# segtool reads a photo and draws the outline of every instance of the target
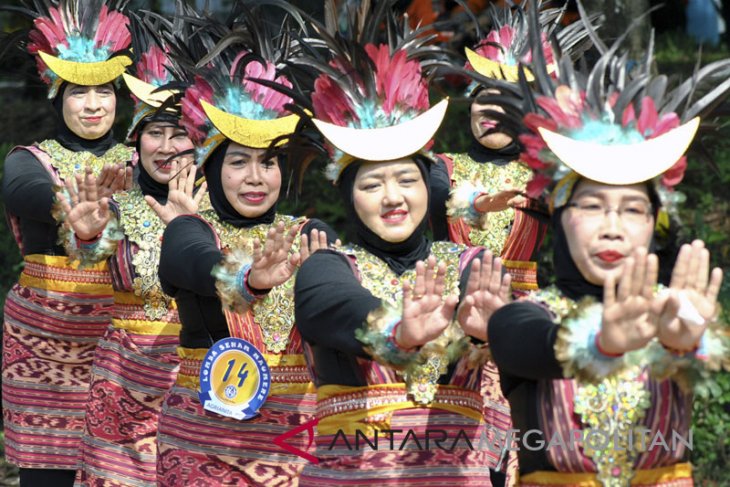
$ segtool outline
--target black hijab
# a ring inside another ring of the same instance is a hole
[[[513,140],[506,146],[500,149],[490,149],[481,144],[472,134],[471,144],[467,152],[468,156],[475,161],[479,163],[485,163],[490,162],[499,166],[503,166],[518,159],[522,149],[520,145]]]
[[[156,181],[148,172],[142,163],[141,159],[140,142],[142,132],[147,124],[153,122],[165,122],[174,127],[178,127],[178,119],[176,116],[162,112],[163,113],[156,113],[142,120],[136,129],[137,137],[135,145],[136,150],[140,157],[138,164],[138,174],[137,181],[144,195],[150,195],[158,201],[162,203],[166,202],[168,194],[168,184]],[[180,154],[175,154],[173,158]]]
[[[348,229],[348,239],[384,261],[398,276],[414,267],[417,261],[426,259],[430,252],[430,243],[425,234],[428,224],[428,214],[426,214],[415,230],[404,242],[389,242],[382,239],[364,224],[355,211],[353,193],[356,173],[363,162],[358,161],[348,165],[342,173],[339,179],[339,188],[347,213],[348,221],[352,222],[352,227]],[[428,162],[421,156],[415,156],[414,160],[421,174],[427,189],[430,200],[429,172],[427,166]]]
[[[567,205],[554,210],[551,219],[553,234],[553,263],[556,279],[555,284],[569,299],[578,300],[585,296],[592,296],[600,302],[603,298],[603,286],[598,286],[587,281],[580,272],[571,257],[564,229],[561,222],[562,213],[567,207]],[[654,220],[656,220],[661,202],[653,184],[647,183],[647,189],[648,195],[654,211]],[[577,181],[570,190],[569,201],[581,181]],[[653,238],[648,252],[654,252],[656,248],[655,239]]]
[[[75,152],[87,151],[97,156],[101,156],[116,144],[111,128],[108,132],[99,138],[91,140],[85,139],[77,135],[66,125],[63,115],[63,94],[69,83],[63,82],[60,86],[57,94],[51,103],[57,115],[57,121],[56,140],[65,148]],[[112,84],[116,96],[116,87]]]
[[[222,171],[223,163],[226,151],[229,145],[229,141],[227,138],[209,157],[204,166],[204,172],[208,187],[209,196],[212,206],[221,220],[234,226],[240,228],[246,228],[261,224],[272,224],[276,215],[277,204],[272,205],[265,213],[255,218],[250,218],[240,215],[233,207],[227,199],[225,195],[222,183]]]

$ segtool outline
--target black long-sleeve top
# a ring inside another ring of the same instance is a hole
[[[357,363],[357,358],[371,358],[363,349],[363,345],[355,336],[355,330],[363,327],[370,312],[381,305],[381,299],[376,297],[360,283],[348,258],[341,253],[329,250],[316,252],[301,266],[295,282],[295,312],[296,324],[303,338],[308,344],[313,354],[316,386],[331,384],[350,386],[365,386],[366,382]],[[460,290],[464,294],[471,267],[470,262],[460,276]],[[439,384],[447,384],[451,378],[452,367],[439,380]],[[479,252],[474,258],[480,258],[483,252]]]
[[[216,293],[215,279],[211,273],[214,267],[222,261],[223,255],[216,242],[216,236],[212,228],[201,218],[185,215],[178,217],[171,221],[164,232],[160,259],[159,272],[160,282],[165,293],[175,298],[182,327],[180,338],[180,346],[187,348],[208,348],[218,340],[228,337],[229,333],[221,302]],[[338,236],[327,225],[313,218],[303,225],[300,234],[308,234],[315,229],[326,232],[330,242],[334,242]]]
[[[540,430],[538,389],[540,381],[564,378],[560,364],[555,357],[554,346],[557,336],[559,325],[555,324],[547,310],[534,303],[526,302],[513,302],[497,310],[489,320],[488,335],[491,353],[499,371],[502,391],[510,406],[514,429],[524,432],[532,430]],[[521,447],[519,452],[520,470],[523,475],[536,470],[555,470],[548,461],[544,450],[533,451]]]
[[[52,216],[51,211],[54,201],[54,183],[51,176],[38,159],[30,152],[26,150],[15,150],[5,160],[3,184],[3,197],[7,213],[17,218],[20,226],[24,254],[65,255],[63,247],[57,243],[59,226]]]

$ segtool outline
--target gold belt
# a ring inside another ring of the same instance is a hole
[[[262,354],[270,368],[271,376],[271,395],[299,394],[314,393],[316,389],[310,380],[307,370],[304,355],[298,354]],[[177,385],[197,391],[200,387],[200,368],[208,349],[194,349],[178,347],[178,355],[181,359],[179,372],[177,376]]]
[[[66,293],[75,293],[105,296],[111,296],[113,292],[111,278],[106,261],[79,269],[78,262],[71,262],[67,256],[54,256],[38,254],[24,256],[25,265],[19,280],[21,286]]]

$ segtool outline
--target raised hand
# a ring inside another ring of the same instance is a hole
[[[109,205],[109,200],[106,196],[100,198],[97,189],[96,177],[88,169],[84,175],[77,174],[73,179],[69,178],[64,182],[68,196],[58,191],[56,195],[66,216],[65,222],[74,232],[80,240],[91,240],[98,236],[105,228],[110,218]]]
[[[176,217],[180,215],[197,213],[201,201],[206,193],[207,183],[204,182],[195,194],[196,166],[191,162],[183,159],[183,161],[173,160],[171,166],[171,174],[175,175],[168,181],[168,198],[164,205],[151,196],[145,196],[145,201],[155,212],[166,225]]]
[[[405,349],[409,349],[426,344],[440,335],[450,323],[459,297],[455,295],[448,296],[444,300],[446,265],[442,262],[437,265],[435,257],[430,256],[425,263],[420,260],[416,265],[416,272],[415,283],[413,287],[406,281],[403,285],[403,316],[395,338],[398,345]]]
[[[681,248],[674,267],[668,292],[656,298],[663,306],[659,322],[659,339],[664,346],[679,351],[689,351],[696,348],[709,322],[714,319],[717,311],[717,298],[722,283],[723,275],[721,268],[714,268],[710,274],[710,254],[701,240],[696,240],[690,245],[685,244]]]
[[[520,190],[514,189],[506,189],[493,194],[481,194],[474,202],[475,209],[481,213],[496,212],[502,211],[508,208],[521,205],[525,200],[525,198]]]
[[[308,258],[318,250],[330,248],[330,247],[327,241],[327,236],[326,232],[313,229],[310,233],[310,235],[304,234],[301,235],[301,242],[299,256],[300,254],[299,265],[300,265]],[[341,241],[337,239],[333,247],[338,247],[341,245]]]
[[[626,259],[617,290],[614,276],[610,273],[604,284],[603,312],[599,345],[601,349],[610,354],[621,354],[644,347],[658,333],[658,317],[661,311],[662,304],[654,299],[654,289],[658,275],[658,260],[655,254],[647,254],[647,250],[640,246]]]
[[[300,230],[301,226],[294,226],[287,232],[283,223],[279,223],[276,227],[270,228],[263,246],[257,238],[254,242],[253,255],[253,261],[248,278],[249,287],[260,290],[270,289],[287,281],[293,274],[299,264],[300,256],[297,252],[290,256],[289,252]]]
[[[97,191],[99,198],[110,198],[114,193],[125,190],[131,189],[133,179],[132,172],[132,168],[123,164],[118,164],[110,165],[106,164],[102,169],[99,175],[96,179]]]
[[[500,257],[494,258],[488,249],[483,255],[482,260],[474,259],[472,263],[466,293],[457,312],[457,318],[460,325],[466,334],[487,342],[487,328],[488,320],[495,311],[509,302],[511,278],[509,273],[502,275],[502,265]]]

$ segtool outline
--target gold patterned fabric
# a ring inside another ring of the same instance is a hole
[[[465,335],[457,322],[452,322],[440,336],[422,347],[417,356],[415,365],[410,365],[400,372],[414,401],[424,405],[430,403],[434,396],[439,377],[445,373],[449,364],[449,346],[458,343]],[[351,245],[342,249],[343,253],[355,256],[362,286],[384,302],[382,307],[402,309],[402,288],[405,281],[415,286],[415,267],[398,276],[382,260],[358,246]],[[431,253],[438,261],[446,263],[446,275],[444,296],[459,294],[459,259],[466,247],[448,242],[435,242],[431,248]],[[368,327],[376,326],[375,323],[368,323]]]
[[[132,258],[132,262],[135,272],[133,286],[135,295],[144,299],[144,307],[145,315],[151,320],[158,320],[166,315],[172,299],[163,292],[161,286],[158,275],[158,268],[160,259],[161,241],[165,226],[159,217],[146,202],[140,188],[136,187],[129,191],[115,195],[114,200],[118,203],[120,224],[127,238],[139,248]]]
[[[293,291],[295,274],[283,284],[272,289],[264,298],[256,300],[252,305],[255,318],[261,329],[267,352],[272,353],[279,353],[284,351],[288,344],[290,333],[294,325],[294,295]],[[283,222],[287,231],[295,226],[301,226],[306,220],[302,217],[298,218],[285,215],[277,215],[273,223],[258,225],[248,228],[239,228],[221,221],[217,216],[214,210],[205,210],[200,213],[203,218],[211,224],[221,241],[221,245],[225,252],[229,249],[242,249],[250,255],[253,255],[253,242],[257,239],[263,243],[270,228],[274,227]],[[296,238],[292,246],[291,253],[298,252],[300,248],[300,239]]]
[[[452,177],[455,187],[467,182],[484,188],[486,193],[493,194],[501,191],[509,187],[523,190],[532,176],[531,170],[521,162],[513,161],[501,166],[496,164],[486,163],[478,163],[466,154],[446,154],[453,160],[454,166]],[[502,211],[485,213],[481,218],[482,229],[475,226],[470,231],[470,241],[473,246],[484,246],[497,255],[501,254],[510,231],[511,225],[515,217],[515,211],[512,207]]]
[[[131,160],[135,150],[122,144],[115,145],[101,156],[97,156],[90,152],[84,151],[75,152],[62,146],[57,140],[49,139],[38,144],[38,147],[50,156],[52,165],[56,169],[63,180],[76,174],[83,173],[86,167],[91,168],[94,175],[98,176],[104,165],[108,164],[112,165],[114,164],[125,163]]]

